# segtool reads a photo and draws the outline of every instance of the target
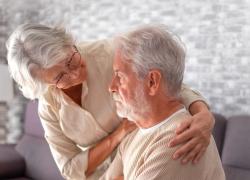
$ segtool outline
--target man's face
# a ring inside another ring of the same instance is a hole
[[[113,97],[115,101],[118,115],[121,117],[125,117],[133,121],[138,118],[140,118],[143,114],[145,110],[147,105],[146,100],[144,84],[143,80],[138,79],[137,74],[133,71],[131,63],[127,62],[126,62],[121,59],[120,52],[118,51],[115,56],[113,67],[114,71],[114,73],[112,81],[110,85],[110,89],[109,90],[113,93]]]

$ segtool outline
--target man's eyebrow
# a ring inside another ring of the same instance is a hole
[[[116,68],[113,68],[113,72],[116,73],[121,72],[120,69]]]
[[[114,73],[118,73],[122,75],[123,74],[125,73],[121,71],[122,70],[116,69],[115,68]]]

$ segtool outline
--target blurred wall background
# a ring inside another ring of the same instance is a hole
[[[51,25],[62,24],[75,35],[76,41],[100,39],[110,37],[115,34],[126,30],[137,25],[148,23],[162,23],[168,25],[172,31],[178,34],[186,45],[187,53],[186,63],[185,82],[195,89],[199,90],[207,99],[210,104],[212,111],[221,113],[226,116],[230,116],[240,114],[250,114],[250,1],[246,0],[178,0],[100,0],[96,1],[86,0],[11,0],[0,0],[0,63],[6,63],[6,55],[5,42],[9,34],[20,24],[30,22],[41,23]],[[11,115],[14,125],[18,120],[14,118],[23,111],[24,99],[19,93],[10,105],[10,110],[20,106]],[[17,129],[17,126],[13,125],[12,126]]]

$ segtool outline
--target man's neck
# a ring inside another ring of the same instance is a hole
[[[183,106],[178,100],[171,100],[163,103],[159,103],[153,106],[152,107],[151,112],[147,114],[148,115],[144,117],[140,119],[142,120],[135,121],[137,125],[138,126],[142,128],[148,128],[152,127],[168,118],[169,117],[174,113],[184,107]]]

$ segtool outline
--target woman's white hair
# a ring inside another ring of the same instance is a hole
[[[38,98],[48,89],[48,85],[37,79],[31,71],[31,67],[37,66],[39,68],[47,68],[51,67],[67,57],[68,54],[74,43],[71,35],[66,33],[65,29],[57,27],[54,28],[43,25],[37,24],[23,24],[18,27],[10,36],[6,43],[7,51],[8,49],[7,57],[9,68],[11,75],[16,82],[19,86],[25,97],[32,99]]]
[[[134,70],[137,74],[139,78],[143,78],[147,75],[149,71],[153,69],[157,69],[161,71],[163,77],[168,91],[172,95],[177,96],[180,92],[185,66],[185,48],[183,44],[179,38],[175,35],[168,31],[167,27],[163,25],[144,25],[130,32],[125,34],[119,35],[115,38],[115,46],[120,52],[123,60],[127,60],[131,62]]]

